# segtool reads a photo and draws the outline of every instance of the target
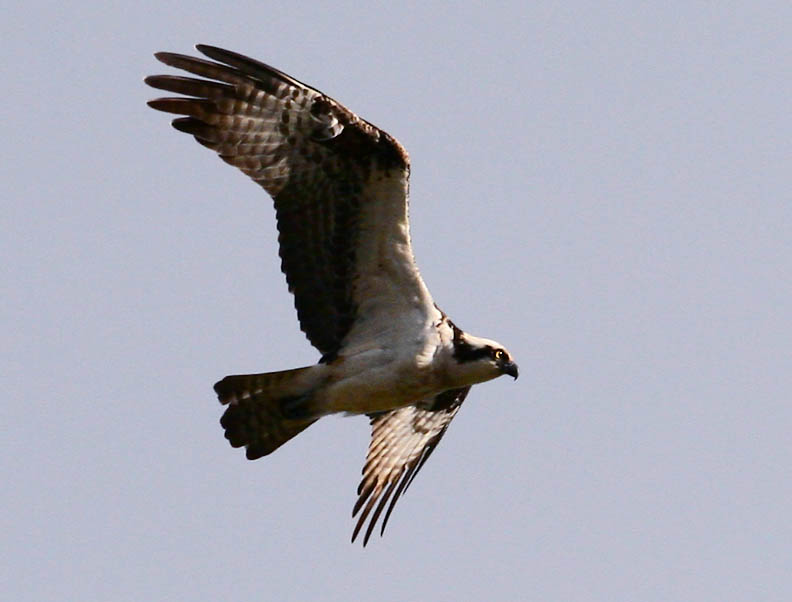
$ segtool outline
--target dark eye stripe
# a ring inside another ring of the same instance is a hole
[[[492,357],[493,351],[491,346],[488,346],[480,348],[475,348],[463,341],[455,342],[454,349],[454,357],[461,363],[473,361],[489,357]]]

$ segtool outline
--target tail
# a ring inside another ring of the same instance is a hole
[[[245,446],[247,459],[253,460],[271,453],[317,420],[318,416],[309,412],[312,391],[316,383],[309,373],[317,366],[269,373],[227,376],[213,386],[221,403],[228,406],[220,421],[229,442],[235,448]]]

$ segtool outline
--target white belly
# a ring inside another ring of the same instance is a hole
[[[351,357],[342,357],[331,364],[332,374],[322,394],[322,407],[329,412],[365,413],[388,410],[409,405],[429,395],[440,392],[441,388],[441,381],[432,363],[432,358],[422,349],[415,349],[416,353],[397,355],[393,353],[380,350],[373,350],[361,353]]]

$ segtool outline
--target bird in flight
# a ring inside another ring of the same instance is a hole
[[[409,155],[396,139],[364,120],[328,96],[267,65],[231,51],[200,44],[195,48],[211,60],[166,52],[154,54],[160,62],[199,77],[157,74],[144,79],[149,86],[182,96],[153,99],[148,103],[153,109],[178,115],[171,125],[188,134],[261,185],[274,200],[282,271],[293,296],[301,329],[321,355],[317,365],[276,372],[227,376],[213,386],[225,410],[220,422],[232,447],[245,447],[248,460],[268,455],[322,417],[331,413],[366,414],[370,419],[372,434],[353,513],[358,518],[352,536],[353,543],[370,516],[363,540],[365,546],[383,510],[382,535],[394,506],[438,444],[473,385],[504,375],[518,377],[518,367],[502,344],[463,332],[437,307],[414,262],[409,233],[408,210]]]

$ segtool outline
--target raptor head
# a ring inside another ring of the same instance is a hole
[[[456,367],[452,370],[460,376],[471,380],[467,384],[472,384],[489,380],[505,374],[517,379],[519,373],[517,364],[513,360],[511,355],[505,347],[495,341],[473,336],[463,332],[454,325],[453,352],[452,358]]]

